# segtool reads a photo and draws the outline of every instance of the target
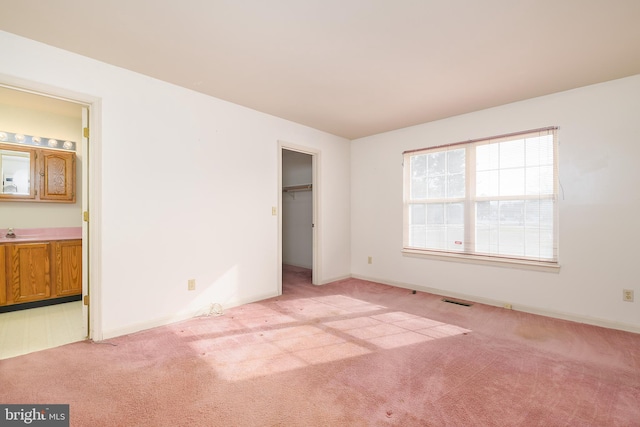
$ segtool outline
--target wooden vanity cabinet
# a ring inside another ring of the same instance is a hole
[[[7,301],[6,288],[6,274],[5,249],[5,245],[0,245],[0,305],[5,305]]]
[[[82,290],[82,240],[69,240],[67,241],[58,241],[54,242],[55,271],[55,285],[56,297],[60,297],[81,294]]]
[[[9,305],[77,295],[82,295],[82,239],[76,240],[67,240],[0,244],[0,305]]]
[[[6,270],[7,280],[7,303],[19,303],[35,301],[45,299],[51,297],[50,256],[50,250],[51,244],[47,242],[39,242],[37,243],[23,243],[8,245],[9,253],[7,257],[7,266]]]

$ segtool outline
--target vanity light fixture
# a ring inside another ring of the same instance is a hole
[[[76,142],[67,140],[63,142],[52,138],[44,138],[16,133],[0,131],[0,142],[14,143],[24,145],[39,146],[42,144],[43,140],[47,142],[48,147],[58,149],[69,151],[76,151]]]

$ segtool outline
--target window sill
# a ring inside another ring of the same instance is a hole
[[[525,260],[491,257],[475,255],[442,252],[410,249],[402,249],[403,256],[438,260],[452,262],[457,262],[484,265],[546,272],[559,273],[560,269],[560,265],[556,263],[541,262]]]

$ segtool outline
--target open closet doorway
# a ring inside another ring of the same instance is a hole
[[[281,279],[285,272],[295,272],[297,277],[303,282],[318,284],[318,278],[317,199],[317,184],[316,176],[318,153],[300,148],[281,145],[280,174],[281,181],[280,204],[281,219],[280,230],[281,254]],[[281,280],[280,294],[281,293],[283,280]]]
[[[11,357],[86,339],[89,334],[89,314],[82,297],[88,294],[88,228],[82,217],[88,202],[88,131],[88,105],[11,86],[0,85],[0,150],[4,160],[0,163],[3,185],[21,173],[13,167],[12,158],[27,158],[25,189],[14,192],[2,190],[0,225],[0,271],[0,319],[0,359]],[[14,230],[16,238],[7,238],[10,228]]]

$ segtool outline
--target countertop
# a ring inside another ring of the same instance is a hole
[[[56,228],[34,228],[22,229],[14,228],[15,238],[6,238],[7,228],[0,229],[0,244],[7,243],[16,243],[35,242],[61,240],[71,240],[82,239],[82,227],[60,227]]]

